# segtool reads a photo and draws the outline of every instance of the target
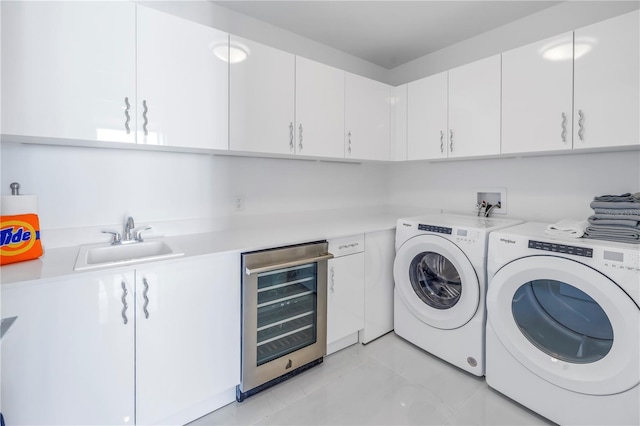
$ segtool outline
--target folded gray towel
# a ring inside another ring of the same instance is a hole
[[[636,229],[640,230],[640,219],[636,220],[628,219],[623,219],[615,217],[611,218],[610,215],[594,215],[588,217],[587,222],[592,225],[601,225],[623,227],[632,229]]]
[[[640,244],[640,229],[621,226],[590,225],[589,225],[585,230],[584,238],[622,242]]]
[[[594,214],[607,214],[611,215],[630,216],[640,216],[640,208],[636,209],[624,209],[604,208],[594,208]]]
[[[594,201],[618,202],[640,202],[640,192],[638,192],[633,194],[629,193],[625,193],[620,195],[606,195],[598,196],[594,197]]]
[[[640,202],[623,202],[601,201],[592,201],[589,206],[593,209],[597,208],[620,209],[636,209],[640,208]]]

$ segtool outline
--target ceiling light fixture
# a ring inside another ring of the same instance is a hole
[[[241,62],[247,59],[248,55],[248,50],[240,46],[229,46],[225,44],[213,48],[213,54],[221,60],[228,63],[233,64]]]

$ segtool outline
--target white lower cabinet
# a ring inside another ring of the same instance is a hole
[[[240,305],[239,258],[237,254],[204,256],[121,271],[80,274],[30,283],[2,286],[2,318],[17,316],[12,327],[2,340],[2,391],[1,408],[7,424],[110,424],[114,425],[172,423],[185,424],[234,400],[240,369]]]
[[[11,328],[2,338],[1,365],[2,380],[1,407],[6,423],[12,425],[133,424],[135,420],[134,367],[134,271],[113,273],[109,271],[71,276],[16,285],[3,285],[2,290],[2,318],[17,317]]]
[[[393,266],[395,255],[395,229],[365,233],[364,274],[365,286],[364,291],[365,295],[364,306],[364,328],[360,331],[359,338],[360,342],[365,344],[393,330],[394,326],[393,309],[393,293],[394,289]]]
[[[336,239],[329,241],[329,250],[335,257],[328,262],[327,321],[327,355],[357,342],[358,338],[358,331],[364,327],[364,236],[360,234],[355,236]]]
[[[239,383],[240,365],[240,310],[239,255],[207,255],[188,260],[147,266],[136,270],[136,423],[141,424],[183,424],[194,420],[235,399],[235,386]]]

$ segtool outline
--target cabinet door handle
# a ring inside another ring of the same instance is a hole
[[[292,122],[290,122],[289,130],[290,132],[289,137],[289,141],[290,151],[293,151],[294,149],[294,127]]]
[[[561,128],[562,128],[561,137],[563,142],[566,142],[566,121],[567,123],[566,115],[563,111],[561,115],[562,119]]]
[[[125,281],[121,281],[121,285],[123,291],[121,299],[123,306],[121,313],[123,319],[123,323],[126,325],[128,323],[128,319],[126,315],[126,310],[127,312],[128,305],[126,301],[126,298],[128,294]]]
[[[303,128],[302,124],[299,124],[299,130],[298,128],[299,134],[299,149],[302,150],[303,148]]]
[[[578,111],[579,117],[578,123],[579,129],[578,133],[580,141],[584,141],[584,136],[583,138],[584,132],[584,123],[583,125],[584,119],[584,114],[582,110],[580,110]]]
[[[348,135],[348,152],[350,155],[352,151],[351,146],[352,141],[351,140],[351,133],[349,130]]]
[[[126,120],[124,126],[125,124],[126,133],[129,134],[130,134],[130,129],[129,124],[130,120],[130,116],[129,112],[130,108],[130,104],[127,96],[124,100],[126,108],[125,109],[125,114]]]
[[[442,130],[440,132],[440,148],[442,154],[444,151],[444,134]]]
[[[450,130],[450,152],[453,152],[453,141],[454,135],[453,130]]]
[[[143,295],[144,302],[143,309],[145,316],[146,320],[147,319],[149,318],[149,314],[148,309],[149,299],[147,295],[149,290],[149,285],[147,280],[145,276],[143,279],[144,288]]]
[[[143,100],[142,104],[143,106],[143,121],[144,119],[143,128],[144,134],[145,136],[148,135],[148,131],[147,127],[148,123],[148,119],[147,115],[148,109],[147,105],[146,100]]]
[[[332,267],[330,268],[331,284],[330,289],[333,294],[335,291],[334,287],[335,283],[334,274],[334,267]]]

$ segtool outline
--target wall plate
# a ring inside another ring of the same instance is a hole
[[[496,207],[491,211],[491,215],[497,215],[495,214],[506,215],[507,213],[507,198],[506,200],[507,189],[500,187],[496,187],[492,188],[475,188],[476,196],[476,204],[478,205],[485,201],[490,205],[494,205],[500,201],[500,208]]]

